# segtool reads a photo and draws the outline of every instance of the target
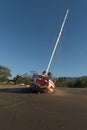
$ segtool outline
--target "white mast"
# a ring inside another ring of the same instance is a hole
[[[53,57],[55,52],[60,39],[63,29],[64,25],[66,21],[67,16],[69,12],[69,9],[67,9],[66,14],[63,21],[59,34],[56,42],[54,48],[52,52],[51,57],[48,64],[46,71],[47,74],[50,67]]]

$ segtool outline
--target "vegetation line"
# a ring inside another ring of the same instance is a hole
[[[9,78],[12,76],[11,71],[10,69],[4,66],[0,65],[0,86],[4,86],[8,85],[6,86],[10,85],[9,86],[13,85],[14,88],[16,85],[29,85],[30,83],[31,81],[32,83],[32,78],[31,74],[26,73],[21,75],[18,75],[14,77],[11,79]],[[87,76],[80,77],[74,78],[76,77],[70,78],[72,77],[63,77],[59,78],[55,77],[57,78],[52,77],[52,75],[50,71],[49,74],[50,78],[52,78],[55,83],[55,86],[58,87],[62,87],[77,88],[87,88]]]

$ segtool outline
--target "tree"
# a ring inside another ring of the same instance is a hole
[[[29,84],[31,81],[31,77],[28,77],[30,76],[26,73],[24,74],[20,76],[21,75],[17,75],[17,76],[13,78],[13,82],[16,84]]]
[[[0,65],[0,78],[4,78],[3,77],[7,78],[13,75],[11,75],[11,70],[8,68],[4,66]]]
[[[65,77],[62,77],[56,80],[56,87],[69,87],[69,83]]]
[[[16,84],[17,84],[21,83],[22,79],[22,77],[18,75],[17,76],[13,78],[13,82]]]
[[[5,77],[1,77],[3,78],[0,78],[0,83],[7,83],[8,81],[9,80]]]
[[[87,88],[87,78],[81,78],[77,79],[75,83],[73,85],[74,87],[79,88]]]

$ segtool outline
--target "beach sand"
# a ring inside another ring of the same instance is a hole
[[[1,86],[0,91],[0,130],[87,130],[87,89],[80,89],[60,88],[56,89],[55,93],[51,94],[38,94],[30,93],[28,89],[28,88],[3,88]]]

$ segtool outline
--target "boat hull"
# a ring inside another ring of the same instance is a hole
[[[35,81],[30,84],[30,88],[31,88],[33,92],[37,92],[38,94],[38,92],[43,93],[50,93],[54,92],[55,88],[55,86],[53,81],[47,77],[45,77],[41,75],[39,75]]]

